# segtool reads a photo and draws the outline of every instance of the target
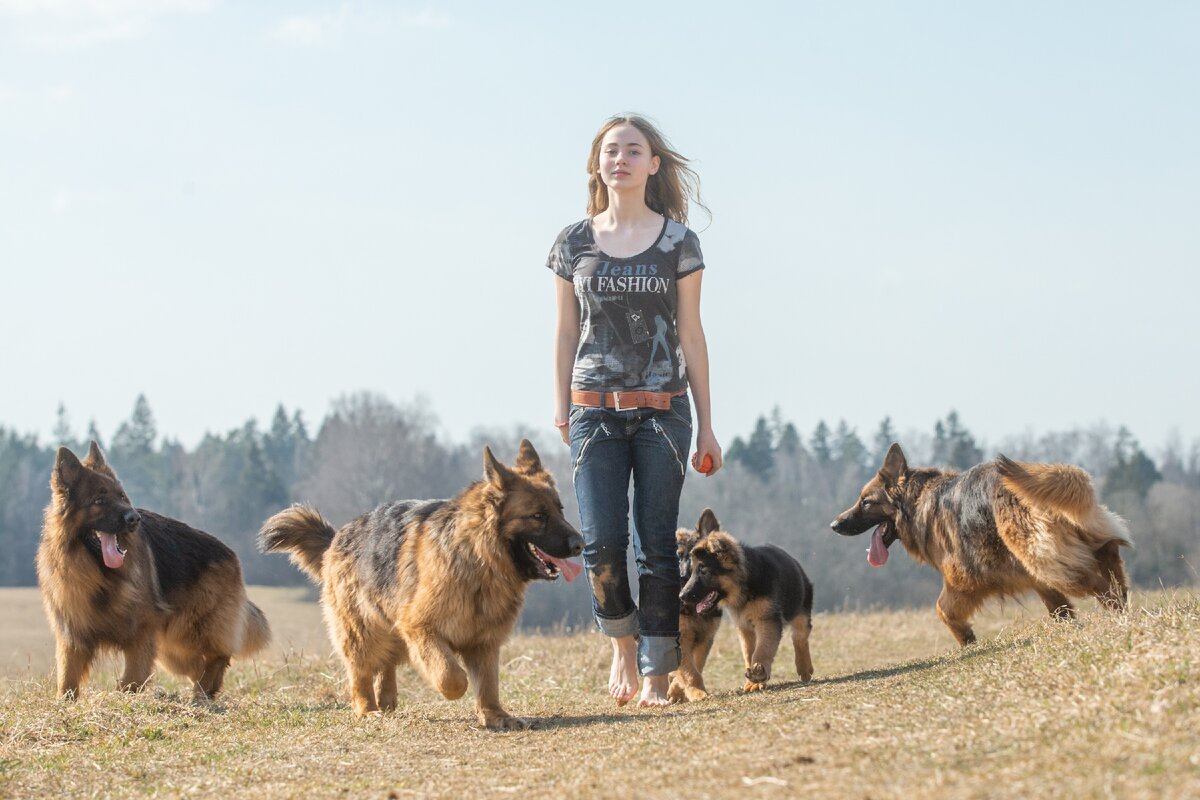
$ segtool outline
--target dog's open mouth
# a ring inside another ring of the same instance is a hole
[[[561,573],[567,582],[573,581],[582,571],[582,567],[574,562],[549,555],[532,543],[527,543],[528,550],[533,557],[533,562],[541,579],[554,581]]]
[[[871,545],[868,551],[868,563],[874,567],[882,567],[888,560],[888,548],[898,537],[893,525],[890,521],[885,521],[876,527],[872,534]]]
[[[703,614],[714,606],[718,600],[718,594],[716,591],[712,591],[697,603],[695,609],[697,614]]]
[[[100,543],[103,560],[106,566],[111,569],[118,569],[122,567],[127,550],[120,545],[115,534],[98,531],[94,531]]]

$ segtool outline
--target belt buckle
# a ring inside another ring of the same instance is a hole
[[[612,394],[614,401],[615,410],[619,412],[625,410],[630,410],[627,408],[623,409],[621,405],[621,396],[622,392],[614,391]]]

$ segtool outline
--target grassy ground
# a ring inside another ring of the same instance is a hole
[[[1041,603],[993,605],[977,620],[981,643],[960,651],[930,608],[900,612],[819,615],[811,642],[818,677],[808,686],[796,682],[790,645],[782,646],[773,687],[757,695],[740,695],[739,646],[726,624],[705,674],[713,699],[660,711],[615,709],[605,697],[608,647],[598,634],[515,637],[503,650],[502,695],[510,711],[535,720],[535,730],[496,735],[476,728],[469,701],[443,701],[407,668],[400,670],[401,708],[394,714],[357,723],[349,710],[340,663],[330,655],[318,609],[295,590],[251,589],[276,630],[276,645],[260,659],[233,666],[216,706],[193,706],[188,688],[172,675],[158,674],[149,690],[137,696],[113,693],[117,664],[103,660],[79,703],[54,700],[52,643],[35,590],[0,589],[0,794],[0,797],[302,797],[521,796],[534,793],[565,797],[742,797],[937,798],[944,797],[1179,798],[1200,796],[1200,595],[1194,592],[1141,594],[1128,616],[1111,615],[1086,604],[1079,622],[1059,624],[1042,617]]]

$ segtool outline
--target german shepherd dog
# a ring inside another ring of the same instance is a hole
[[[722,609],[714,602],[701,613],[686,603],[681,605],[680,624],[680,639],[681,657],[679,669],[672,674],[668,694],[669,701],[674,703],[704,700],[708,695],[703,679],[702,672],[722,618]],[[677,528],[676,538],[678,558],[682,585],[686,585],[692,574],[692,550],[702,537],[698,528]]]
[[[893,442],[877,475],[864,487],[857,502],[830,523],[835,532],[851,537],[874,527],[868,561],[878,567],[887,562],[888,548],[898,538],[913,559],[932,565],[943,576],[944,586],[935,606],[938,614],[962,646],[976,641],[969,617],[991,595],[1013,595],[1034,590],[1054,617],[1070,618],[1075,612],[1067,596],[1095,595],[1105,606],[1118,610],[1126,605],[1129,585],[1118,547],[1132,546],[1125,523],[1098,502],[1088,473],[1073,465],[1020,463],[1003,456],[963,472],[926,468],[910,469],[900,446]]]
[[[216,538],[176,520],[134,507],[94,440],[82,464],[68,448],[59,448],[51,477],[52,499],[44,514],[44,527],[37,555],[37,572],[45,610],[56,639],[57,689],[62,698],[76,699],[99,649],[115,649],[124,654],[124,671],[119,681],[119,689],[138,692],[148,681],[156,660],[172,672],[191,679],[196,701],[216,696],[232,656],[247,656],[265,647],[270,638],[269,626],[261,610],[247,599],[237,555]]]
[[[814,588],[800,565],[793,557],[774,545],[745,546],[722,530],[711,509],[704,509],[697,526],[698,540],[691,548],[691,572],[680,594],[681,602],[701,617],[719,605],[729,610],[739,633],[745,668],[744,692],[761,690],[770,677],[772,665],[780,643],[785,625],[790,628],[797,672],[803,682],[810,681],[813,671],[809,643]],[[681,659],[680,680],[686,688],[690,670],[683,667],[685,656]],[[690,660],[695,664],[695,652]]]
[[[321,587],[324,611],[331,638],[345,662],[354,712],[357,716],[394,710],[397,704],[396,665],[408,661],[448,700],[465,695],[469,677],[475,688],[479,723],[490,729],[524,729],[529,723],[506,713],[499,701],[499,651],[516,622],[529,581],[577,577],[582,567],[563,559],[582,553],[583,537],[567,521],[552,477],[543,467],[533,445],[523,439],[514,468],[507,468],[484,448],[485,477],[450,500],[404,501],[384,504],[335,530],[313,507],[297,505],[266,520],[258,538],[263,551],[284,552]]]

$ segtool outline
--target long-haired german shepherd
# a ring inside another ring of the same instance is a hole
[[[260,546],[267,552],[284,552],[322,588],[322,602],[331,637],[346,665],[354,712],[357,716],[396,708],[396,666],[409,661],[448,699],[458,699],[467,691],[468,675],[475,686],[478,719],[488,729],[520,729],[529,723],[506,713],[499,701],[499,650],[516,622],[530,579],[554,580],[561,573],[572,580],[582,568],[563,559],[582,553],[583,537],[566,521],[553,478],[543,467],[533,445],[523,439],[514,468],[507,468],[484,449],[485,477],[450,500],[407,501],[384,504],[335,530],[312,506],[294,506],[267,519],[260,533]]]
[[[887,548],[898,538],[913,559],[933,565],[945,582],[936,604],[937,613],[962,646],[976,641],[969,619],[987,597],[1035,591],[1054,617],[1072,617],[1075,611],[1067,596],[1094,595],[1109,608],[1124,608],[1130,588],[1118,547],[1132,545],[1125,524],[1098,501],[1088,473],[1073,465],[1020,463],[1003,456],[963,472],[926,468],[910,469],[899,445],[893,442],[877,475],[864,487],[857,502],[830,523],[835,532],[849,537],[875,527],[867,560],[876,567],[887,561]]]
[[[115,649],[124,653],[124,671],[118,687],[137,692],[149,679],[156,659],[170,671],[192,679],[195,699],[213,698],[220,689],[231,657],[250,655],[266,646],[271,634],[263,613],[247,599],[237,555],[215,537],[177,521],[133,506],[94,440],[83,463],[67,448],[59,448],[51,477],[52,499],[45,512],[42,537],[37,556],[37,572],[45,609],[56,639],[58,693],[74,700],[86,678],[98,649]]]
[[[711,509],[704,509],[697,526],[698,540],[691,548],[691,572],[680,594],[681,602],[701,617],[719,605],[729,610],[739,633],[745,666],[744,692],[761,690],[769,679],[785,626],[790,627],[797,672],[803,682],[809,681],[813,673],[809,644],[814,588],[797,560],[775,545],[750,546],[741,544],[723,530]],[[680,678],[686,688],[689,677],[683,665],[681,658]]]

